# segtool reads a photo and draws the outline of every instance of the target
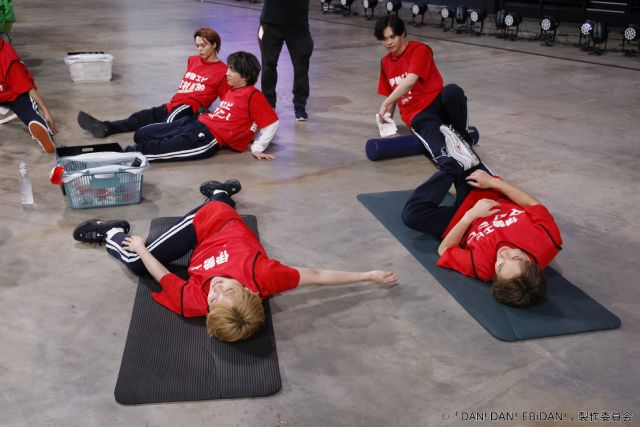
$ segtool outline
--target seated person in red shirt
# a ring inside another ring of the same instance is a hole
[[[469,134],[467,111],[467,99],[463,90],[453,83],[443,87],[443,80],[434,61],[431,48],[423,43],[415,41],[406,41],[405,23],[397,15],[388,15],[378,19],[375,26],[374,34],[389,53],[382,58],[378,89],[378,93],[386,97],[381,106],[378,114],[381,121],[393,116],[397,104],[402,119],[423,144],[440,169],[445,170],[463,169],[468,170],[479,164],[479,160],[471,148],[473,140]]]
[[[228,56],[228,69],[226,74],[228,89],[221,97],[221,102],[212,113],[198,115],[196,120],[185,118],[169,123],[149,125],[137,131],[134,135],[135,143],[127,147],[125,151],[139,151],[146,155],[148,161],[166,161],[202,159],[213,156],[221,146],[240,152],[245,151],[254,138],[256,131],[261,131],[251,146],[251,152],[256,159],[274,160],[275,155],[263,153],[274,136],[279,125],[278,117],[262,92],[254,87],[261,69],[260,64],[255,56],[246,52],[236,52]]]
[[[187,69],[178,89],[178,91],[168,103],[137,112],[125,119],[113,121],[101,121],[82,111],[78,115],[78,122],[81,128],[89,131],[97,138],[102,138],[114,134],[133,131],[150,124],[166,122],[170,123],[178,119],[186,117],[193,118],[196,112],[201,108],[208,109],[211,105],[226,89],[226,64],[219,59],[217,55],[221,46],[221,39],[218,33],[210,28],[200,28],[194,34],[195,45],[199,55],[189,56],[187,63]]]
[[[559,229],[550,213],[536,198],[499,178],[478,169],[468,175],[459,172],[439,171],[416,189],[404,207],[402,218],[406,226],[442,239],[438,252],[440,256],[437,265],[458,271],[468,276],[485,281],[492,281],[492,294],[498,302],[514,306],[530,306],[545,295],[546,280],[542,271],[553,259],[561,249],[562,241]],[[440,206],[453,183],[456,190],[456,200],[453,206]]]
[[[53,134],[57,132],[55,123],[49,111],[37,90],[33,77],[13,48],[9,43],[0,38],[0,107],[5,107],[13,111],[28,128],[32,138],[36,140],[44,151],[52,154],[55,150]]]
[[[139,236],[126,236],[130,225],[125,221],[108,221],[90,220],[77,227],[73,234],[76,240],[99,243],[106,241],[106,250],[137,274],[149,273],[162,286],[162,291],[151,294],[156,302],[185,317],[207,316],[207,326],[209,333],[224,341],[236,341],[248,338],[265,322],[261,300],[275,294],[307,284],[329,285],[367,281],[390,286],[398,281],[394,272],[372,271],[362,273],[290,267],[268,258],[264,249],[253,232],[246,226],[234,208],[235,203],[230,197],[242,189],[237,179],[224,182],[210,181],[201,185],[200,191],[209,198],[205,203],[187,214],[175,225],[149,243]],[[186,281],[167,270],[165,264],[180,258],[193,249],[188,270],[189,277]]]

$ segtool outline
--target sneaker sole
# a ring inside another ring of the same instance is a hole
[[[50,134],[47,128],[44,127],[41,123],[34,121],[30,122],[28,127],[33,139],[37,141],[43,150],[48,153],[54,153],[56,147]]]
[[[460,163],[465,171],[477,166],[480,162],[479,158],[463,139],[457,135],[454,131],[447,126],[442,125],[440,128],[441,133],[445,136],[445,141],[448,153],[453,158]]]

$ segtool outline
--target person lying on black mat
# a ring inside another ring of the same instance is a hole
[[[543,297],[546,291],[546,280],[542,271],[553,259],[561,249],[562,239],[554,219],[549,212],[537,199],[526,192],[480,169],[471,172],[453,171],[439,171],[416,189],[404,207],[402,219],[406,226],[438,238],[443,238],[438,250],[440,257],[436,265],[458,271],[465,275],[485,281],[492,281],[492,294],[498,302],[514,306],[530,306]],[[456,200],[454,206],[440,206],[453,184],[456,190]]]
[[[147,242],[141,236],[127,236],[130,227],[127,221],[120,220],[112,221],[88,220],[74,229],[74,238],[79,241],[95,243],[105,242],[107,251],[137,274],[149,273],[162,287],[162,291],[151,294],[156,302],[185,317],[207,316],[206,322],[209,333],[223,341],[231,342],[246,339],[253,335],[265,321],[261,300],[275,294],[307,284],[331,285],[370,281],[383,285],[397,284],[396,273],[382,271],[350,272],[286,266],[275,260],[269,259],[254,233],[246,226],[234,208],[235,203],[230,197],[240,191],[242,185],[236,180],[229,180],[224,183],[209,181],[202,184],[199,191],[207,197],[207,201],[187,214],[175,225],[152,241]],[[193,249],[188,271],[189,277],[186,281],[171,272],[164,265],[183,256]]]

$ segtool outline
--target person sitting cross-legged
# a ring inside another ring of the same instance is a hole
[[[185,317],[206,316],[207,331],[221,340],[231,342],[246,339],[253,335],[265,321],[261,300],[305,284],[334,285],[365,281],[370,281],[383,285],[391,285],[397,282],[396,273],[383,271],[351,272],[287,266],[269,258],[256,236],[245,224],[234,208],[235,202],[230,197],[242,189],[237,179],[224,182],[210,181],[201,185],[200,192],[207,197],[207,201],[187,214],[173,226],[152,241],[145,241],[143,237],[126,235],[130,228],[128,222],[91,220],[79,225],[74,232],[74,239],[85,242],[106,243],[107,252],[138,274],[148,273],[160,284],[162,291],[151,294],[156,302]],[[188,269],[189,278],[185,280],[170,272],[164,265],[179,258],[193,250]]]
[[[494,297],[498,302],[514,306],[529,306],[542,298],[546,291],[546,280],[542,270],[549,264],[561,249],[562,237],[553,217],[539,201],[528,193],[480,169],[470,173],[458,171],[438,171],[416,189],[407,202],[402,213],[402,221],[409,227],[443,240],[438,249],[439,258],[437,265],[455,270],[468,276],[492,283],[491,289]],[[456,191],[456,200],[453,206],[440,205],[453,184]]]

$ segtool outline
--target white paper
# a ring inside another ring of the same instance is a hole
[[[385,116],[386,122],[382,120],[378,114],[376,114],[376,121],[378,125],[380,134],[381,137],[385,137],[397,134],[397,127],[395,123],[391,117],[390,113],[386,113]]]

